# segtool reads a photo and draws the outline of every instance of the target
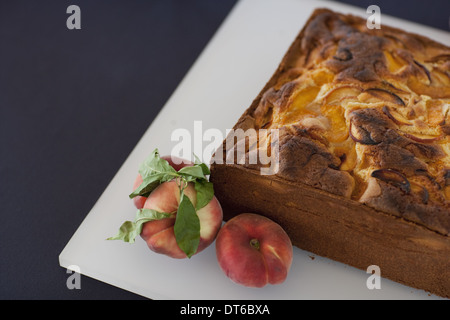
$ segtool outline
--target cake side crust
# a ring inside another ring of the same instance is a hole
[[[301,249],[365,270],[371,265],[379,265],[382,276],[397,282],[450,299],[450,239],[424,227],[393,216],[384,214],[359,203],[339,201],[328,193],[306,186],[302,188],[295,184],[277,178],[267,179],[256,171],[244,168],[242,166],[213,164],[211,180],[215,187],[215,193],[223,207],[225,221],[243,212],[252,212],[269,217],[281,225],[290,237],[294,245]]]

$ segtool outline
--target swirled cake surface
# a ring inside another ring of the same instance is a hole
[[[450,235],[450,114],[450,48],[427,38],[384,26],[379,29],[368,30],[365,19],[324,10],[310,20],[280,66],[275,81],[263,92],[257,105],[249,114],[256,129],[279,129],[279,169],[277,175],[284,179],[305,184],[333,194],[358,201],[377,210],[417,223],[445,235]],[[258,148],[270,148],[270,139],[258,143]]]

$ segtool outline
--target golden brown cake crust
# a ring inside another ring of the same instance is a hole
[[[364,19],[350,15],[343,15],[322,8],[314,13],[286,55],[274,76],[240,121],[250,123],[256,129],[280,129],[280,165],[277,175],[287,180],[301,183],[361,202],[375,209],[410,220],[445,235],[450,235],[450,139],[449,132],[450,80],[450,48],[423,37],[385,26],[380,29],[368,30]],[[254,165],[246,167],[257,169]]]
[[[274,176],[260,176],[259,171],[264,164],[211,164],[211,179],[214,183],[217,196],[223,205],[225,217],[229,218],[243,210],[256,212],[268,216],[278,222],[287,230],[296,246],[360,268],[367,267],[366,263],[379,264],[388,278],[450,298],[450,152],[450,48],[425,37],[383,25],[381,29],[367,30],[365,18],[341,14],[325,9],[318,9],[312,15],[289,49],[273,76],[235,125],[234,129],[277,129],[279,133],[279,168]],[[271,150],[271,138],[246,147],[247,157],[256,149]],[[221,148],[226,152],[225,140]]]

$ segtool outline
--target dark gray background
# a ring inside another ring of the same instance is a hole
[[[67,273],[58,265],[58,255],[169,97],[234,5],[236,0],[127,0],[21,1],[0,1],[0,295],[0,299],[140,299],[141,297],[87,277],[81,277],[81,290],[70,290],[66,288]],[[446,0],[384,1],[347,1],[341,1],[364,7],[377,3],[384,13],[449,31],[450,2]],[[80,6],[82,14],[82,30],[70,31],[66,28],[66,8],[73,3]]]

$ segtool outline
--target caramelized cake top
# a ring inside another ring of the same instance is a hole
[[[319,9],[312,16],[286,55],[277,72],[261,94],[257,104],[246,113],[255,129],[279,129],[279,169],[277,175],[286,180],[298,182],[363,203],[377,210],[404,218],[446,235],[450,235],[450,48],[424,37],[386,26],[371,30],[366,27],[366,20],[355,16],[339,14],[325,9]],[[270,148],[270,142],[260,140],[258,148]]]

